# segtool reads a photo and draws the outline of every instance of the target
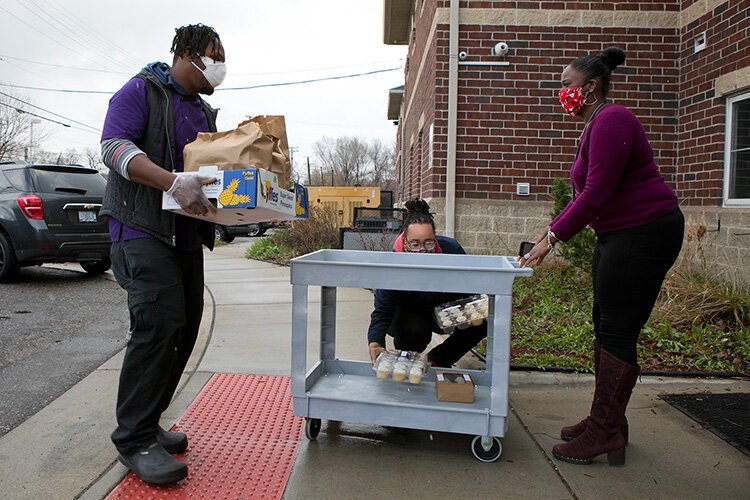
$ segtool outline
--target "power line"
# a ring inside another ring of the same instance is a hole
[[[24,104],[33,108],[38,109],[52,115],[69,121],[89,128],[95,131],[100,132],[97,128],[81,122],[72,119],[48,110],[25,101],[9,94],[0,91],[0,95],[2,95],[20,102]]]
[[[400,70],[400,66],[395,68],[382,69],[361,73],[312,79],[290,82],[263,84],[251,86],[222,88],[217,88],[216,91],[225,91],[248,90],[271,87],[289,86],[305,84],[325,81],[345,79],[359,77]]]
[[[4,11],[17,20],[48,39],[72,53],[80,54],[74,50],[40,30],[34,26],[25,21],[4,7],[0,6],[0,10]],[[99,64],[93,60],[83,55],[84,58],[95,64]]]
[[[275,83],[241,87],[217,88],[216,91],[225,91],[248,90],[263,88],[298,85],[333,80],[347,79],[400,70],[400,66],[394,68],[382,69],[361,73],[320,78],[289,82]],[[30,90],[83,94],[113,94],[116,92],[108,91],[65,89],[38,87],[0,83],[0,86]]]
[[[27,114],[31,116],[63,126],[67,128],[71,128],[98,135],[97,133],[89,130],[73,126],[69,124],[54,120],[44,116],[33,113],[3,102],[0,102],[0,105],[2,105],[12,109],[18,112],[18,113]]]
[[[387,61],[376,61],[364,63],[330,67],[322,68],[312,68],[306,69],[285,71],[263,72],[241,73],[232,73],[232,76],[258,76],[275,75],[286,74],[305,73],[343,69],[384,64],[388,63],[389,64],[397,62],[399,63],[403,61],[401,60],[396,61],[391,60]]]
[[[27,63],[31,64],[71,70],[124,75],[132,75],[133,71],[119,71],[68,66],[64,65],[31,60],[17,57],[0,54],[0,60],[8,59]],[[232,73],[232,77],[245,76],[262,76],[307,73],[322,71],[328,71],[332,70],[359,67],[377,63],[362,63],[364,64],[349,65],[321,68],[313,68],[298,70],[264,72],[242,73]],[[393,62],[391,61],[383,61],[386,62]]]
[[[127,67],[118,61],[112,59],[110,54],[103,51],[98,47],[92,46],[92,44],[82,41],[80,35],[72,31],[70,28],[50,14],[43,8],[35,4],[34,5],[38,9],[46,16],[50,18],[55,23],[63,28],[62,30],[50,21],[35,11],[26,4],[16,0],[18,4],[40,20],[48,25],[63,36],[85,49],[105,59],[108,59],[115,63],[120,65],[123,69],[127,69]],[[72,33],[70,34],[66,33],[65,31]],[[71,36],[72,34],[76,36]]]
[[[58,12],[64,11],[63,15],[79,26],[93,38],[91,39],[99,39],[106,47],[107,45],[115,49],[115,51],[132,60],[137,66],[139,63],[139,58],[132,54],[115,43],[108,37],[104,36],[92,27],[83,21],[75,14],[69,10],[63,5],[56,0],[44,0],[50,5],[55,4],[59,10]]]
[[[111,95],[115,93],[111,91],[80,90],[47,88],[30,86],[29,86],[0,83],[0,86],[30,90],[46,91],[55,92],[65,93],[86,94],[102,94]]]
[[[63,65],[34,61],[26,59],[10,56],[4,55],[0,55],[0,60],[8,59],[32,64],[65,69],[71,70],[92,72],[116,74],[127,75],[131,75],[134,73],[131,71],[128,72],[124,71],[120,71],[74,67]],[[4,61],[9,63],[9,61]]]

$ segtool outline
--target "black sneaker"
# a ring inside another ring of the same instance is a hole
[[[187,436],[181,432],[168,431],[159,426],[157,433],[157,440],[168,453],[173,454],[181,454],[187,449],[188,445]]]
[[[163,485],[175,483],[187,477],[188,474],[187,465],[173,457],[157,442],[154,443],[148,447],[129,454],[120,454],[118,458],[120,462],[135,473],[139,478],[148,483],[158,485]]]

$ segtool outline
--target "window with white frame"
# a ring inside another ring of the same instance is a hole
[[[732,97],[727,99],[726,140],[725,161],[724,204],[728,206],[750,206],[750,92]]]

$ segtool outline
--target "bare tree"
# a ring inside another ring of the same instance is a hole
[[[19,159],[23,158],[28,141],[24,141],[29,131],[31,116],[22,111],[24,106],[17,104],[9,98],[0,95],[0,160],[6,160]]]
[[[100,150],[98,148],[86,147],[83,152],[84,161],[86,165],[92,168],[102,171],[107,169],[102,162]]]
[[[74,148],[70,148],[62,152],[40,151],[34,155],[34,161],[38,163],[47,164],[69,165],[80,164],[81,156]]]
[[[368,155],[371,166],[371,184],[378,186],[382,186],[390,181],[395,180],[395,144],[388,146],[381,141],[376,139],[371,144],[368,151]]]
[[[346,137],[332,138],[324,136],[314,144],[314,148],[319,166],[316,172],[311,172],[311,179],[320,180],[320,185],[331,184],[346,186],[351,185],[373,185],[382,186],[395,176],[394,161],[394,147],[385,146],[381,141],[375,140],[371,144],[357,137]]]
[[[25,159],[29,161],[34,161],[33,155],[29,155],[29,151],[38,151],[38,146],[50,135],[41,124],[41,120],[35,118],[27,112],[27,106],[20,101],[27,100],[18,98],[9,94],[0,95],[0,160],[16,160]]]

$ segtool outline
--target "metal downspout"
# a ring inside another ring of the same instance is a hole
[[[459,0],[450,0],[449,43],[449,71],[448,94],[447,158],[446,173],[445,231],[445,235],[449,237],[455,237],[455,214],[456,158],[457,124],[458,73],[459,5]]]

